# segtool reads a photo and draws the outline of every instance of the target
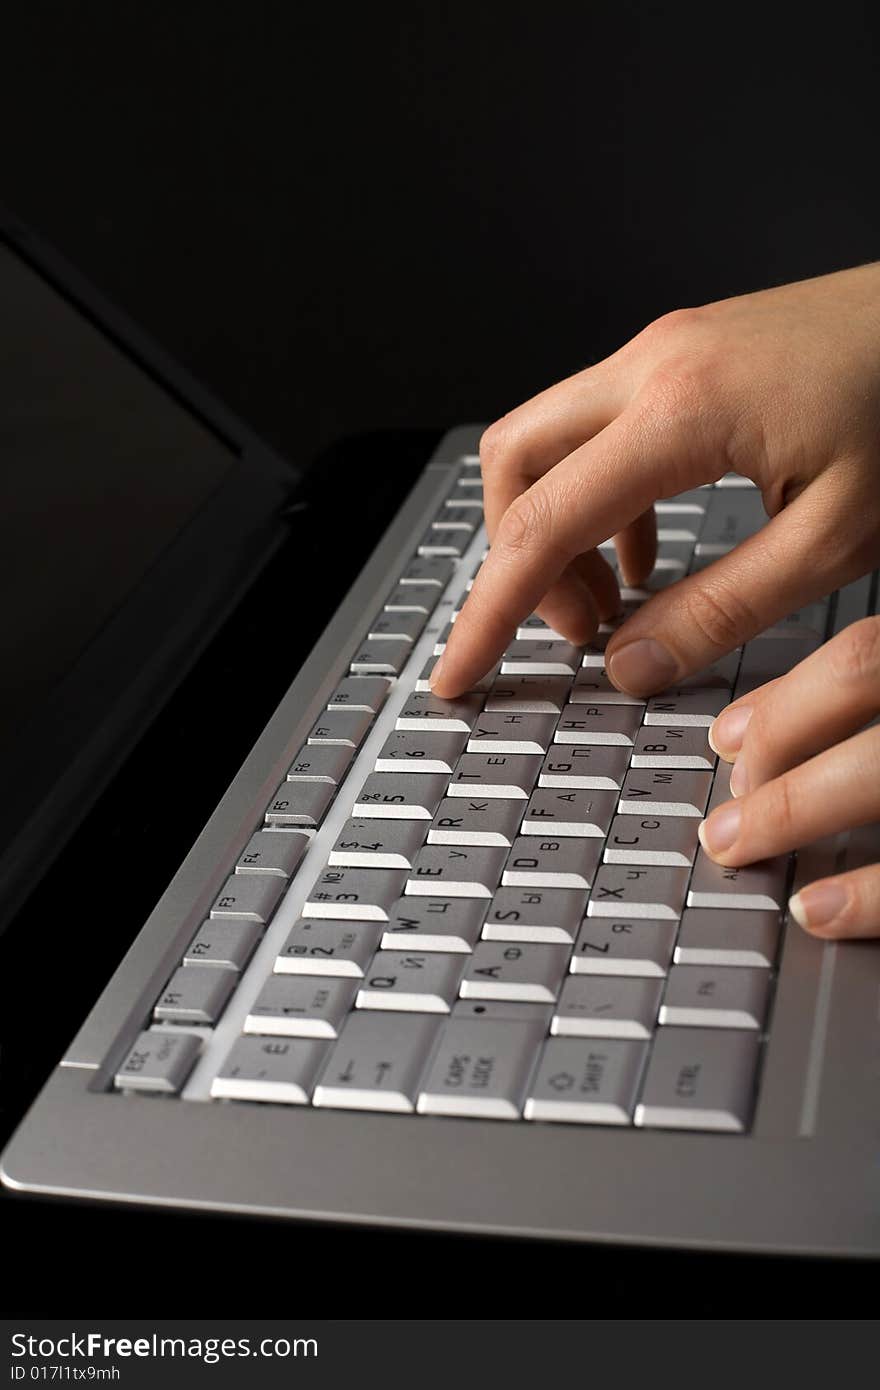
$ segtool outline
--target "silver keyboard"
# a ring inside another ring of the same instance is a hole
[[[427,1115],[744,1133],[750,1126],[771,1021],[777,964],[795,856],[738,869],[719,868],[700,850],[696,828],[710,808],[729,797],[728,771],[708,746],[707,729],[729,700],[788,670],[833,633],[875,610],[876,576],[867,576],[823,602],[810,605],[682,686],[640,702],[613,689],[603,666],[609,625],[585,648],[573,647],[534,616],[525,621],[498,666],[470,693],[447,703],[431,694],[427,679],[486,549],[478,459],[463,457],[448,496],[365,632],[349,667],[269,803],[112,1081],[117,1090],[213,1104],[241,1101]],[[626,613],[654,592],[732,548],[766,521],[758,492],[733,476],[658,504],[658,563],[646,590],[621,589]]]

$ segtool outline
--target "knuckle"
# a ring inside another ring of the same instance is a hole
[[[684,616],[686,624],[701,638],[704,644],[720,653],[732,650],[748,637],[759,631],[762,625],[747,600],[728,585],[715,580],[711,583],[705,581],[686,598]]]
[[[515,445],[514,431],[510,416],[504,416],[490,425],[482,434],[479,445],[479,454],[482,472],[485,475],[497,472],[504,462],[509,461]]]
[[[833,678],[841,684],[848,685],[876,684],[880,671],[880,618],[865,618],[844,630],[839,639],[828,645],[828,658]]]
[[[668,312],[648,324],[642,335],[659,343],[668,343],[672,341],[678,341],[701,328],[704,321],[703,309],[696,307],[683,307]]]
[[[514,552],[539,548],[547,539],[551,526],[550,508],[542,494],[531,489],[514,500],[503,515],[496,536],[495,544]]]
[[[796,826],[796,811],[797,797],[793,777],[789,774],[784,774],[766,785],[762,799],[765,804],[761,809],[760,820],[762,824],[772,824],[776,833],[785,841]]]

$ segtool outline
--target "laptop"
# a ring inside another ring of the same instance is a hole
[[[706,810],[729,795],[726,770],[708,748],[707,727],[731,697],[784,671],[848,623],[878,610],[875,574],[802,611],[680,687],[640,702],[612,689],[603,667],[604,638],[577,649],[529,617],[497,666],[457,701],[439,701],[428,677],[486,551],[476,425],[449,430],[364,544],[368,558],[341,602],[319,573],[302,572],[291,596],[290,621],[307,605],[319,637],[99,997],[83,997],[80,1025],[2,1155],[2,1183],[20,1193],[296,1220],[699,1249],[875,1256],[880,1252],[877,1078],[880,954],[873,943],[819,943],[787,920],[786,901],[796,884],[879,855],[877,827],[743,870],[722,870],[703,857],[695,832]],[[302,501],[304,473],[267,448],[12,217],[0,216],[3,657],[0,899],[5,922],[23,909],[86,813],[130,759],[204,648],[264,581]],[[757,490],[734,475],[658,505],[659,560],[646,591],[623,591],[630,608],[765,522]],[[237,653],[208,698],[219,729],[232,685],[286,671],[286,634]],[[63,945],[115,910],[97,856],[88,907],[72,903]],[[51,952],[44,969],[64,970],[64,950]]]

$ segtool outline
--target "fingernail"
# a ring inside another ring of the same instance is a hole
[[[749,791],[749,780],[747,770],[741,757],[734,762],[730,776],[730,789],[732,796],[739,798]]]
[[[666,648],[654,639],[639,639],[619,648],[609,659],[608,672],[614,683],[631,693],[649,693],[671,685],[679,665]]]
[[[445,652],[438,659],[432,669],[429,679],[429,684],[433,690],[438,679],[442,673],[445,657]]]
[[[723,756],[740,750],[747,725],[753,714],[752,706],[738,706],[724,711],[716,718],[709,731],[709,743],[713,750]]]
[[[704,849],[713,854],[721,853],[730,848],[737,838],[740,830],[742,816],[741,807],[729,804],[713,812],[698,828],[699,839]]]
[[[846,891],[837,880],[832,879],[807,886],[789,900],[790,911],[801,927],[808,929],[824,926],[840,915],[846,906],[847,898]]]

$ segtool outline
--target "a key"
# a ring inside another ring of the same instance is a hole
[[[182,1088],[200,1053],[201,1041],[195,1034],[183,1032],[144,1031],[139,1036],[113,1078],[116,1089],[165,1094],[176,1094]]]
[[[529,1091],[524,1113],[526,1120],[626,1125],[630,1124],[647,1051],[643,1043],[618,1040],[581,1040],[562,1038],[548,1041]]]
[[[334,787],[343,781],[353,758],[353,751],[350,747],[330,745],[313,745],[303,747],[290,767],[286,775],[288,781],[326,783]],[[291,790],[282,784],[277,795],[289,795]]]
[[[581,668],[605,671],[605,652],[611,633],[599,631],[590,643],[586,644],[582,651]]]
[[[528,714],[508,711],[496,713],[484,713],[479,716],[471,733],[466,750],[471,753],[491,752],[533,754],[544,754],[553,742],[555,714]]]
[[[514,842],[505,866],[501,882],[503,887],[527,887],[588,890],[599,863],[601,847],[597,840],[584,837],[552,837],[548,832],[548,837],[536,836],[521,836]]]
[[[350,670],[353,675],[399,675],[407,661],[412,650],[412,642],[401,639],[387,639],[376,641],[366,641],[357,651],[350,664]]]
[[[713,774],[707,771],[638,769],[629,771],[624,780],[618,810],[620,814],[663,817],[680,816],[702,818],[708,798]]]
[[[343,710],[331,710],[327,709],[320,717],[309,733],[308,745],[332,744],[357,749],[371,726],[372,715],[364,711],[347,709]]]
[[[445,588],[455,570],[455,563],[451,560],[439,557],[414,556],[409,562],[399,581],[400,585],[413,584],[431,584],[441,589]]]
[[[430,682],[430,677],[436,664],[436,657],[431,657],[426,663],[415,683],[414,687],[415,693],[431,693]],[[500,663],[498,663],[474,683],[469,693],[486,693],[491,689],[500,669]]]
[[[462,755],[449,782],[448,793],[449,797],[494,797],[518,800],[526,800],[530,794],[539,771],[540,759],[535,755],[486,753],[482,754],[467,753]]]
[[[460,558],[469,545],[471,538],[470,532],[465,530],[438,530],[432,526],[424,535],[418,547],[419,556],[433,558],[437,557]]]
[[[565,641],[564,636],[550,627],[536,614],[532,614],[518,627],[515,638],[519,641],[540,640],[551,641]]]
[[[294,830],[279,832],[265,830],[253,835],[239,857],[235,867],[236,874],[268,874],[286,879],[294,875],[312,839],[308,834]]]
[[[560,837],[583,837],[604,839],[612,820],[617,802],[617,792],[606,791],[540,789],[533,793],[526,807],[522,823],[522,834]]]
[[[423,898],[411,895],[400,898],[392,911],[382,936],[381,945],[382,951],[432,951],[465,954],[471,951],[479,938],[487,905],[485,900],[469,898]]]
[[[379,945],[381,930],[378,925],[334,920],[310,920],[300,919],[291,930],[273,966],[274,974],[361,978]]]
[[[754,1031],[687,1028],[663,1028],[655,1038],[641,1099],[634,1112],[637,1126],[717,1131],[743,1132],[748,1128],[753,1104],[754,1079],[758,1056],[758,1037]]]
[[[354,980],[328,977],[288,976],[272,975],[264,985],[245,1019],[244,1033],[251,1034],[333,1039],[337,1036],[353,1002],[357,986]]]
[[[642,727],[638,732],[635,740],[631,762],[632,768],[661,768],[711,770],[715,767],[716,756],[709,744],[706,729],[671,725]]]
[[[451,774],[465,745],[466,735],[454,730],[434,732],[420,730],[416,732],[408,731],[396,731],[390,734],[379,752],[374,769],[376,773],[394,773],[398,771],[409,774],[427,775],[434,774]]]
[[[396,868],[409,869],[424,841],[424,822],[397,819],[381,820],[377,818],[348,820],[328,856],[328,864],[335,867],[364,868]]]
[[[426,621],[426,615],[417,611],[390,610],[386,608],[371,622],[367,637],[368,643],[373,644],[384,640],[414,643],[420,635]]]
[[[672,959],[677,923],[672,920],[661,921],[641,919],[637,921],[610,918],[594,917],[584,921],[577,938],[569,967],[572,974],[658,978],[666,974]]]
[[[684,690],[731,689],[736,680],[741,658],[742,649],[738,648],[699,671],[678,680],[675,689]]]
[[[730,700],[730,693],[724,688],[691,689],[683,688],[664,692],[649,699],[644,717],[644,725],[689,728],[708,728]]]
[[[648,1039],[654,1031],[663,987],[662,979],[631,978],[590,975],[570,975],[563,986],[550,1031],[559,1036]]]
[[[406,894],[443,897],[491,898],[500,878],[508,851],[505,847],[486,847],[430,845],[422,849],[416,858],[406,884]]]
[[[609,916],[625,918],[676,919],[681,916],[689,874],[689,869],[672,867],[632,867],[603,864],[596,874],[588,905],[588,916]]]
[[[476,513],[476,508],[466,507],[450,507],[447,502],[432,522],[432,529],[439,532],[456,531],[461,531],[471,534],[475,532],[480,522],[480,518]]]
[[[484,940],[552,944],[569,944],[574,941],[585,913],[587,896],[586,890],[521,888],[501,888],[495,893],[486,916],[482,934]]]
[[[426,618],[431,615],[439,600],[440,596],[436,585],[428,583],[406,583],[398,586],[389,596],[384,606],[385,613],[411,613],[422,614]]]
[[[227,918],[244,919],[263,924],[267,924],[287,886],[286,880],[274,875],[234,875],[228,879],[209,910],[211,918]]]
[[[327,868],[316,881],[303,908],[303,916],[308,917],[387,922],[389,911],[404,889],[407,878],[407,870]]]
[[[377,714],[387,698],[390,683],[387,678],[379,676],[363,676],[361,677],[348,677],[340,681],[328,702],[328,710],[355,709]]]
[[[821,644],[819,639],[810,633],[791,637],[764,637],[748,643],[744,649],[735,692],[737,698],[774,679],[785,674],[818,649]]]
[[[581,744],[598,745],[620,745],[631,748],[641,722],[641,707],[634,705],[600,704],[591,705],[567,705],[563,712],[554,735],[554,743],[573,746]]]
[[[444,505],[451,508],[470,507],[482,510],[483,500],[483,490],[479,481],[469,478],[464,485],[457,484],[445,501]]]
[[[368,817],[419,820],[431,820],[445,794],[449,781],[448,774],[415,774],[408,772],[394,773],[374,773],[367,777],[355,801],[352,814],[356,818]]]
[[[687,902],[689,908],[727,908],[745,910],[781,910],[785,905],[789,861],[786,855],[735,869],[716,864],[701,849],[697,856]]]
[[[734,472],[729,472],[725,474],[716,482],[715,486],[719,488],[728,488],[732,487],[753,488],[756,486],[752,480]]]
[[[289,781],[281,784],[265,812],[265,823],[271,826],[314,829],[320,824],[336,792],[335,784],[325,780],[300,781]]]
[[[521,675],[574,676],[580,665],[580,649],[567,642],[549,641],[515,641],[507,649],[502,658],[501,675]]]
[[[444,799],[440,804],[428,835],[428,844],[468,846],[511,846],[518,833],[522,808],[520,801],[475,796],[470,798],[458,797]]]
[[[759,968],[674,965],[669,974],[658,1021],[663,1025],[707,1027],[760,1030],[766,1012],[769,988],[769,971]]]
[[[543,1030],[538,1023],[509,1020],[488,1021],[456,1018],[445,1029],[437,1052],[418,1098],[418,1113],[515,1120],[520,1116],[529,1080],[543,1035]]]
[[[655,502],[654,509],[658,518],[680,514],[698,516],[704,514],[709,504],[709,491],[698,488]]]
[[[362,1009],[379,1009],[412,1012],[447,1013],[456,997],[465,959],[461,954],[443,954],[435,952],[380,951],[374,959],[357,994],[357,1008]]]
[[[444,701],[430,693],[416,693],[410,696],[398,715],[395,726],[397,730],[419,732],[424,731],[439,732],[452,731],[469,734],[481,710],[482,702],[478,695],[464,695],[453,701]]]
[[[572,681],[567,677],[525,675],[498,677],[486,698],[485,709],[487,713],[559,714],[565,706]]]
[[[212,1025],[218,1020],[237,980],[235,972],[201,965],[181,966],[174,974],[154,1007],[153,1017],[156,1022]]]
[[[622,746],[554,745],[541,764],[537,783],[540,788],[607,790],[619,789],[625,778],[630,749]]]
[[[684,912],[674,954],[676,964],[700,966],[739,966],[771,968],[777,955],[781,924],[780,914],[774,911],[753,911],[689,909]]]
[[[419,1083],[435,1041],[440,1024],[437,1016],[362,1010],[350,1016],[334,1049],[314,1094],[314,1104],[318,1106],[408,1113],[414,1110]]]
[[[829,600],[823,599],[796,610],[776,622],[771,627],[756,635],[760,639],[771,637],[798,637],[806,635],[824,640],[828,624]]]
[[[306,1039],[242,1037],[235,1044],[211,1086],[211,1098],[290,1104],[308,1104],[315,1079],[328,1054],[327,1043]]]
[[[183,965],[207,965],[240,972],[246,964],[261,934],[261,928],[258,923],[250,921],[234,921],[213,920],[203,923],[184,954]]]
[[[719,760],[706,812],[707,817],[717,806],[731,799],[732,795],[730,788],[730,775],[732,771],[732,765]]]
[[[471,1001],[459,999],[453,1006],[451,1013],[452,1020],[469,1020],[486,1022],[507,1021],[530,1023],[536,1026],[541,1036],[546,1035],[555,1008],[550,1004],[528,1004],[505,1001]]]
[[[461,998],[518,1002],[550,1003],[555,1001],[566,969],[570,949],[564,945],[523,945],[482,942],[476,948],[468,963],[460,988]]]
[[[768,519],[758,490],[724,490],[712,491],[696,547],[696,554],[703,557],[724,555],[763,526]]]
[[[604,863],[640,866],[688,866],[693,864],[698,846],[697,821],[688,817],[641,817],[617,815],[612,823],[603,855]]]
[[[646,703],[638,697],[616,689],[611,683],[604,668],[583,667],[577,673],[567,699],[573,705],[590,705],[603,704],[633,706],[643,712]]]

